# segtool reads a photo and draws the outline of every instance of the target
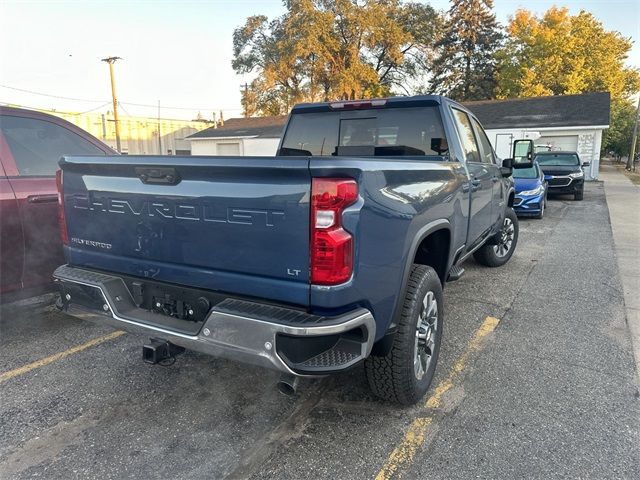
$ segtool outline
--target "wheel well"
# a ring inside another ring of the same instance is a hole
[[[509,194],[508,203],[508,207],[513,207],[515,194],[516,193],[512,192]]]
[[[416,251],[414,263],[418,264],[431,266],[437,273],[442,283],[446,281],[448,257],[449,257],[450,237],[450,232],[446,229],[441,229],[430,234],[422,240]]]

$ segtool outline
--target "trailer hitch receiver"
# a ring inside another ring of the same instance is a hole
[[[143,361],[152,364],[157,364],[165,360],[171,359],[184,352],[185,348],[171,343],[165,340],[155,338],[151,338],[148,344],[143,345],[142,353]]]

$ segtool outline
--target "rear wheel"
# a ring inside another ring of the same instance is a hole
[[[406,288],[404,301],[392,347],[388,354],[382,357],[371,356],[365,362],[365,371],[371,390],[381,398],[404,405],[411,405],[417,402],[426,394],[434,375],[442,337],[443,307],[442,285],[438,276],[432,267],[421,265],[414,265]]]
[[[490,267],[497,267],[506,264],[512,256],[517,244],[519,229],[518,219],[513,209],[509,208],[506,213],[501,231],[497,235],[497,241],[493,244],[486,244],[474,253],[474,258],[481,264]]]

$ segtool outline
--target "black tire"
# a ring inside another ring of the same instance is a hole
[[[574,200],[577,201],[582,201],[584,196],[584,190],[582,187],[580,190],[575,192],[574,195]]]
[[[484,245],[474,253],[474,257],[478,263],[492,268],[502,266],[508,262],[516,248],[518,239],[519,229],[518,219],[512,208],[508,208],[506,212],[502,230],[497,235],[498,241]],[[509,221],[513,227],[513,233],[507,234],[508,224]],[[510,239],[510,243],[506,242]]]
[[[391,349],[386,356],[371,356],[365,362],[365,371],[369,385],[374,394],[383,399],[406,406],[414,404],[424,397],[432,381],[436,367],[441,343],[443,319],[443,304],[442,285],[438,276],[432,267],[421,265],[413,265],[404,296],[404,301],[400,315],[396,323],[397,329]],[[427,321],[434,329],[424,330],[423,344],[417,337],[420,326],[425,327]],[[434,301],[436,306],[435,315],[423,315],[428,309],[425,304],[431,306]],[[416,367],[416,349],[420,354],[419,358],[420,366]]]

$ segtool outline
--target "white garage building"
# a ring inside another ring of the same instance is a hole
[[[577,151],[582,161],[588,161],[592,164],[585,171],[588,179],[594,180],[598,178],[600,153],[603,130],[609,127],[610,97],[608,92],[573,95],[553,96],[491,101],[468,102],[464,104],[475,114],[487,131],[490,140],[501,158],[510,158],[513,139],[531,138],[537,146],[546,146],[553,150],[562,150]]]
[[[191,155],[214,155],[269,156],[275,155],[287,116],[272,116],[267,117],[233,118],[225,121],[223,125],[206,129],[187,137],[191,144]]]

